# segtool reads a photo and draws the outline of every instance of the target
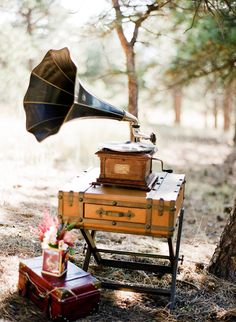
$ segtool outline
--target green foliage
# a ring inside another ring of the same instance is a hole
[[[236,77],[236,16],[232,14],[227,10],[221,9],[220,13],[225,15],[220,26],[218,21],[215,17],[206,13],[195,17],[195,22],[191,28],[185,32],[185,38],[183,42],[177,44],[177,53],[167,71],[170,83],[188,83],[194,79],[204,76],[208,76],[212,81],[216,81],[222,84],[231,83]],[[186,24],[186,17],[189,23],[191,17],[183,13],[178,13],[178,17],[175,17],[180,24]]]

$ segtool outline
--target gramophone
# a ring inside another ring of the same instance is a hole
[[[125,142],[113,142],[105,144],[96,153],[100,159],[100,175],[93,184],[101,184],[126,186],[145,190],[150,190],[157,179],[157,175],[152,173],[152,163],[153,155],[156,151],[156,137],[154,133],[147,135],[141,132],[137,118],[126,111],[109,104],[99,99],[86,90],[77,76],[77,68],[70,56],[69,50],[66,47],[59,50],[49,50],[39,65],[34,68],[31,74],[28,88],[24,98],[24,107],[26,114],[26,127],[28,131],[35,135],[36,139],[40,142],[52,135],[57,133],[64,123],[77,118],[105,118],[130,122],[132,128],[133,140]],[[149,139],[150,143],[142,142]]]

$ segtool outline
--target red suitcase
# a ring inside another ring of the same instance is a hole
[[[29,298],[33,302],[52,319],[64,319],[72,321],[88,315],[98,308],[98,304],[100,299],[100,293],[99,289],[100,285],[99,281],[89,273],[84,271],[72,263],[68,261],[68,269],[66,274],[61,277],[57,277],[41,274],[42,266],[42,257],[36,257],[31,259],[21,260],[19,266],[19,277],[18,288],[21,295]]]

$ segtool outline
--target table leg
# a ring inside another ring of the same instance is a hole
[[[131,286],[124,284],[109,282],[102,282],[103,287],[107,288],[127,290],[131,290],[132,289],[137,292],[144,292],[163,295],[169,295],[170,297],[169,309],[172,310],[175,304],[176,282],[178,264],[179,260],[179,254],[182,229],[184,213],[184,208],[182,208],[180,212],[179,219],[176,244],[174,253],[173,241],[171,237],[167,239],[169,248],[169,256],[161,256],[155,255],[155,257],[164,258],[170,260],[170,266],[166,266],[153,264],[148,264],[126,261],[115,260],[107,259],[103,259],[100,254],[100,252],[108,252],[112,253],[113,251],[99,249],[96,247],[95,240],[96,231],[92,230],[91,231],[83,229],[80,229],[83,236],[86,242],[88,247],[85,256],[83,267],[84,270],[87,271],[90,263],[91,255],[93,255],[95,260],[98,265],[104,265],[110,267],[122,268],[145,270],[155,272],[161,272],[171,274],[171,285],[170,289],[158,289],[147,287]],[[135,254],[131,252],[114,251],[116,253],[130,255]],[[154,255],[150,253],[150,257],[154,257]]]
[[[174,307],[175,303],[176,283],[177,272],[179,257],[180,244],[182,229],[184,213],[184,208],[182,208],[180,212],[179,221],[179,223],[177,235],[176,246],[175,255],[173,265],[172,277],[171,290],[171,294],[169,306],[169,307],[171,311]]]
[[[88,246],[88,248],[86,252],[83,268],[86,272],[87,271],[89,264],[91,256],[92,255],[93,255],[95,260],[98,265],[101,264],[101,257],[99,253],[95,244],[95,232],[93,229],[90,234],[89,230],[81,229],[80,230]]]
[[[87,248],[84,261],[83,266],[83,270],[87,271],[88,269],[91,257],[92,254],[90,245],[86,243],[87,247]],[[94,241],[95,239],[95,237],[96,231],[92,230],[91,232],[91,236],[93,239]]]
[[[169,258],[172,268],[174,265],[174,258],[175,258],[173,246],[173,242],[172,237],[170,237],[166,240],[168,241],[169,253]]]

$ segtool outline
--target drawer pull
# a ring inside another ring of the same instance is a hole
[[[132,211],[125,212],[113,211],[109,211],[102,209],[104,208],[100,208],[95,212],[101,216],[106,216],[123,217],[127,217],[129,218],[134,217],[134,213],[130,212]]]

